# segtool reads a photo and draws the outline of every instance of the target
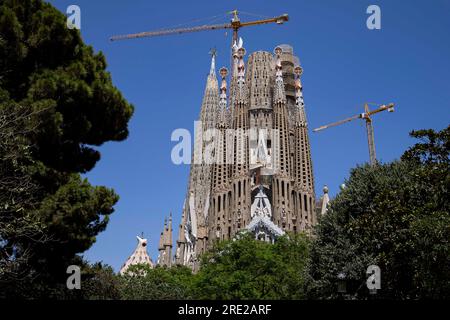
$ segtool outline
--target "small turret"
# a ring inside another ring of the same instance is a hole
[[[166,232],[165,246],[169,246],[172,247],[172,232],[173,234],[172,225],[172,213],[170,213],[169,218],[169,222],[167,227]]]
[[[137,236],[138,243],[136,248],[133,253],[127,260],[121,268],[120,270],[120,274],[126,274],[130,266],[135,265],[141,264],[148,265],[152,268],[154,267],[153,261],[152,261],[147,252],[147,239],[143,238],[143,234],[141,237]]]
[[[167,222],[167,218],[165,218],[163,232],[161,232],[160,240],[159,245],[159,254],[157,264],[161,266],[165,266],[170,267],[172,261],[171,257],[172,253],[172,216],[170,213],[169,220],[168,224]]]
[[[320,204],[320,214],[323,215],[326,213],[328,208],[327,207],[330,200],[329,196],[328,194],[329,190],[327,185],[325,185],[323,189],[323,196],[321,197]]]

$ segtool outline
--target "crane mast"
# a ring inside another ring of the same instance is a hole
[[[322,126],[313,130],[313,132],[317,132],[328,128],[340,125],[344,123],[349,122],[356,119],[361,119],[365,120],[366,124],[367,137],[368,143],[370,164],[375,165],[377,161],[376,158],[376,154],[374,137],[373,122],[371,116],[382,111],[386,110],[389,112],[394,112],[394,105],[395,104],[391,103],[387,105],[382,105],[375,110],[370,111],[368,104],[367,102],[364,107],[365,112],[333,123]]]
[[[366,126],[368,143],[369,153],[370,164],[373,165],[376,163],[376,153],[374,139],[374,133],[373,128],[372,121],[369,117],[367,120],[366,118]]]

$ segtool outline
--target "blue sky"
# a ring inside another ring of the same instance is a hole
[[[187,185],[189,166],[172,164],[170,154],[175,143],[170,140],[172,131],[177,128],[192,129],[199,112],[210,61],[209,51],[212,46],[218,49],[217,67],[229,64],[230,33],[223,30],[116,42],[107,41],[111,35],[145,31],[174,26],[200,18],[224,15],[216,22],[227,22],[226,12],[236,8],[242,11],[268,16],[289,13],[290,21],[283,26],[271,25],[244,28],[241,32],[247,52],[262,50],[272,51],[276,45],[284,43],[292,44],[304,70],[303,78],[304,96],[310,129],[362,112],[365,102],[396,103],[395,113],[384,112],[374,116],[375,139],[378,159],[384,162],[395,160],[414,142],[407,134],[413,129],[427,128],[442,129],[450,123],[450,41],[450,0],[418,1],[345,0],[263,1],[259,0],[195,1],[150,1],[146,0],[120,1],[57,0],[49,2],[64,12],[69,5],[76,4],[81,8],[81,31],[84,41],[105,54],[114,83],[135,107],[135,113],[129,125],[130,135],[126,141],[107,143],[100,147],[102,159],[87,176],[91,183],[114,188],[120,197],[107,229],[97,237],[97,242],[84,256],[91,261],[103,261],[118,270],[137,245],[135,236],[142,232],[149,241],[149,253],[155,261],[157,254],[157,246],[165,215],[173,212],[175,238]],[[317,195],[321,195],[323,184],[329,185],[331,195],[335,194],[353,166],[369,161],[364,123],[358,120],[320,133],[310,133]],[[366,26],[366,7],[375,3],[381,7],[381,30],[368,30]],[[242,14],[240,20],[258,19],[253,16]]]

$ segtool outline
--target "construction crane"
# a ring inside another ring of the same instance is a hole
[[[252,21],[242,22],[238,16],[238,10],[234,10],[230,12],[233,16],[230,23],[208,25],[204,25],[192,27],[179,28],[171,29],[165,29],[154,31],[150,31],[138,33],[112,36],[110,39],[112,41],[138,38],[149,37],[162,36],[167,35],[189,33],[203,31],[208,30],[229,29],[233,29],[232,45],[237,41],[238,37],[238,30],[243,27],[264,24],[273,23],[282,24],[289,20],[288,15],[284,14],[276,17],[259,20]]]
[[[356,119],[364,119],[366,123],[367,135],[369,151],[370,161],[371,166],[376,164],[376,158],[374,136],[372,121],[373,123],[371,116],[382,111],[386,110],[389,112],[394,112],[394,104],[392,103],[385,105],[380,105],[377,110],[370,111],[368,103],[366,103],[364,113],[359,114],[340,121],[325,125],[320,127],[313,130],[313,132],[317,132],[331,127],[337,126],[344,123],[349,122]]]

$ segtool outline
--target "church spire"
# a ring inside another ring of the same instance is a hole
[[[170,267],[171,265],[172,259],[171,255],[172,249],[172,214],[170,214],[168,223],[166,218],[165,217],[164,227],[162,232],[161,233],[159,245],[159,254],[157,263],[161,266],[165,266]]]
[[[141,234],[141,237],[137,236],[138,244],[132,255],[130,256],[120,270],[120,274],[124,274],[127,273],[128,269],[131,265],[144,264],[149,265],[151,269],[152,267],[153,269],[154,265],[152,261],[147,252],[147,239],[143,238],[143,234]]]
[[[240,45],[237,51],[238,58],[237,75],[237,79],[238,91],[241,96],[241,98],[245,98],[244,94],[245,76],[245,68],[244,57],[246,53],[246,51],[244,47],[242,47],[243,42],[241,38],[240,40]]]
[[[233,113],[234,111],[235,103],[238,101],[242,102],[246,99],[245,80],[245,65],[244,58],[246,51],[243,46],[243,42],[242,38],[239,38],[239,41],[234,43],[232,50],[233,63],[232,66],[233,68],[231,72],[230,105],[233,106]]]
[[[238,41],[235,41],[232,48],[232,57],[233,61],[232,68],[232,80],[233,80],[237,79],[238,71],[238,62],[239,58],[238,53],[239,46],[237,42]],[[239,42],[241,45],[242,41],[242,40],[241,37]]]
[[[166,237],[166,241],[165,245],[168,246],[172,247],[172,231],[173,233],[172,226],[172,213],[170,213],[169,218],[168,226],[167,227]]]
[[[211,57],[211,64],[209,76],[210,75],[215,77],[216,76],[215,69],[215,60],[217,53],[217,52],[216,48],[212,48],[209,53],[210,53]]]
[[[275,93],[274,98],[275,102],[286,102],[286,98],[282,71],[281,58],[282,51],[281,47],[276,47],[274,50],[276,60],[275,69],[276,72],[275,77],[276,75],[275,82]]]
[[[227,105],[227,85],[226,78],[228,74],[228,72],[227,68],[223,67],[220,70],[221,80],[222,78],[220,89],[219,103],[218,120],[218,125],[221,126],[226,126],[227,124],[228,119],[227,112],[228,114]]]
[[[295,86],[296,108],[296,120],[295,118],[296,125],[305,126],[307,125],[306,121],[306,117],[305,113],[303,96],[302,91],[302,87],[300,77],[303,71],[301,67],[297,65],[294,69],[295,81]]]
[[[303,205],[298,208],[301,218],[301,227],[309,232],[311,225],[316,224],[316,211],[313,207],[315,200],[314,180],[310,147],[305,108],[303,97],[301,80],[300,77],[304,70],[298,65],[294,66],[295,92],[294,130],[295,149],[294,156],[295,169],[294,167],[294,178],[296,189],[300,198],[303,199]],[[328,197],[327,193],[328,189],[324,188],[324,198],[326,201]]]
[[[203,129],[207,129],[214,128],[215,124],[215,120],[216,112],[218,105],[218,82],[215,70],[215,59],[217,54],[215,49],[211,49],[210,53],[211,55],[211,64],[210,71],[207,77],[206,86],[204,93],[200,114],[200,120],[202,124]]]

